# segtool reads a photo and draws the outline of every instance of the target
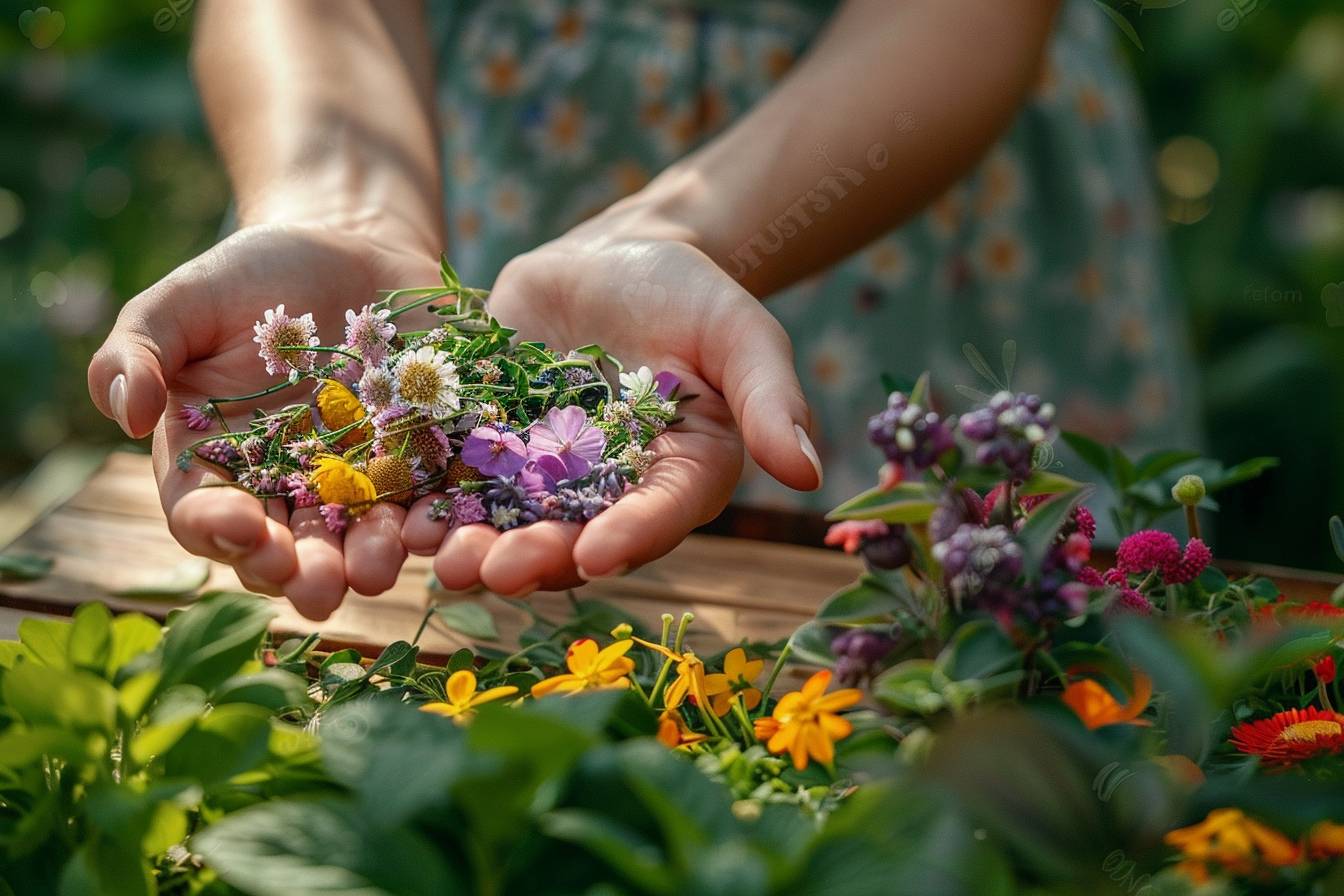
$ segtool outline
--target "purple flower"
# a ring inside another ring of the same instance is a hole
[[[464,492],[452,496],[450,528],[482,522],[486,520],[488,516],[481,498],[478,494]]]
[[[345,531],[349,518],[348,512],[345,505],[328,503],[320,506],[319,512],[330,532],[339,536]]]
[[[922,471],[932,466],[942,454],[955,445],[951,427],[941,416],[909,401],[908,396],[901,392],[894,392],[889,396],[887,408],[870,419],[868,426],[870,440],[883,451],[892,463]]]
[[[466,438],[460,455],[463,462],[475,468],[487,476],[511,477],[521,471],[528,459],[528,448],[516,434],[487,426],[474,429]]]
[[[291,473],[280,481],[281,489],[287,492],[295,509],[318,506],[321,502],[316,492],[312,488],[307,476],[301,473]]]
[[[357,313],[351,309],[346,311],[346,324],[345,335],[346,345],[356,350],[366,364],[380,364],[388,355],[390,339],[396,335],[396,326],[389,321],[390,309],[382,309],[376,312],[372,311],[370,306],[366,305]]]
[[[282,350],[282,346],[315,346],[319,344],[316,324],[310,312],[294,319],[284,312],[284,303],[274,309],[266,310],[263,321],[258,321],[254,327],[254,340],[259,346],[259,354],[265,363],[268,374],[275,375],[285,372],[291,366],[298,370],[306,370],[312,367],[316,359],[315,352],[293,349]]]
[[[1057,433],[1053,423],[1056,408],[1035,395],[1002,391],[992,397],[986,406],[964,415],[959,422],[959,431],[970,441],[978,443],[975,456],[976,463],[987,466],[1001,461],[1009,470],[1014,479],[1025,479],[1031,472],[1034,451],[1038,445],[1051,441]]]
[[[681,379],[669,371],[663,370],[654,375],[654,382],[655,390],[660,397],[665,401],[669,400],[679,388],[681,384]]]
[[[888,634],[862,628],[852,628],[846,630],[833,639],[831,649],[836,658],[835,671],[838,679],[846,685],[853,686],[881,671],[881,663],[896,647],[898,642]]]
[[[207,431],[211,426],[213,421],[205,406],[185,404],[181,407],[180,417],[184,422],[188,430],[197,431]]]
[[[544,494],[555,493],[560,482],[565,481],[569,478],[564,462],[554,454],[541,454],[529,459],[519,474],[518,480],[527,493],[534,496]]]
[[[565,470],[565,479],[577,479],[589,471],[601,458],[607,440],[602,431],[591,425],[584,410],[575,404],[562,408],[554,408],[531,428],[528,452],[533,459],[543,455],[552,455],[560,460]]]
[[[1021,602],[1022,592],[1018,582],[1023,570],[1023,550],[1014,539],[1011,530],[1003,526],[982,527],[972,524],[965,524],[958,527],[949,538],[933,545],[932,554],[943,566],[947,586],[959,604],[967,604],[989,612],[1006,625]]]
[[[233,443],[225,439],[215,439],[196,447],[196,454],[204,460],[223,466],[228,466],[242,460]]]

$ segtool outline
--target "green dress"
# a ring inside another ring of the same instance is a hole
[[[816,416],[816,442],[827,473],[823,491],[796,495],[749,464],[737,500],[763,506],[826,508],[872,484],[880,455],[866,443],[865,420],[883,405],[882,373],[906,379],[930,368],[943,409],[965,406],[968,391],[994,392],[1005,380],[1003,345],[1016,343],[1011,385],[1055,401],[1063,426],[1140,450],[1191,443],[1194,434],[1186,380],[1188,359],[1148,172],[1149,159],[1140,107],[1115,43],[1116,33],[1091,0],[1072,0],[1063,6],[1040,79],[1012,128],[971,173],[919,216],[828,270],[770,299],[769,305],[793,338],[800,375]],[[838,5],[830,0],[532,0],[505,3],[479,0],[433,6],[450,251],[464,279],[490,283],[509,258],[548,240],[640,186],[743,113],[774,86]],[[844,191],[885,161],[879,152],[860,160],[832,160],[825,145],[809,148],[841,214]],[[772,228],[739,252],[737,264],[750,264],[788,234]],[[897,131],[920,127],[914,116],[891,109]],[[968,361],[967,342],[990,362],[979,368]]]

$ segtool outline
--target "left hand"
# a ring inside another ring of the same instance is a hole
[[[682,394],[697,396],[678,407],[684,419],[648,445],[658,458],[634,489],[587,525],[547,521],[501,533],[483,523],[447,532],[447,524],[427,518],[431,496],[411,507],[403,531],[404,546],[414,554],[435,554],[434,570],[445,587],[462,591],[480,585],[506,596],[571,587],[584,580],[617,575],[663,555],[725,508],[741,473],[743,442],[759,465],[785,485],[805,491],[821,486],[821,470],[809,437],[810,413],[794,369],[790,342],[781,325],[759,302],[696,248],[661,228],[632,234],[626,226],[613,226],[610,212],[507,264],[489,299],[490,312],[524,337],[563,350],[597,341],[628,365],[668,370],[682,378]]]

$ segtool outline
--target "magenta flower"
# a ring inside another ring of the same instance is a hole
[[[530,458],[518,476],[518,483],[531,496],[556,493],[560,482],[569,478],[564,462],[554,454],[541,454]]]
[[[656,393],[665,401],[669,400],[681,386],[681,379],[669,371],[664,370],[657,373],[653,379]]]
[[[348,511],[345,505],[329,503],[319,506],[319,513],[331,533],[338,535],[342,534],[346,530],[349,519]]]
[[[534,424],[530,430],[529,453],[533,459],[547,454],[559,459],[563,465],[566,479],[575,479],[585,474],[601,459],[607,438],[601,431],[589,423],[587,415],[581,407],[571,405],[563,408],[554,408],[540,421]]]
[[[463,462],[490,476],[510,477],[518,473],[527,462],[527,447],[516,434],[486,426],[474,429],[466,438],[460,455]]]
[[[188,429],[194,431],[205,431],[211,428],[213,420],[208,414],[205,406],[186,404],[181,407],[180,416]]]

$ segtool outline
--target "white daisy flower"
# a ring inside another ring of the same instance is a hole
[[[405,404],[424,411],[435,418],[444,417],[460,410],[460,401],[456,391],[461,382],[454,365],[447,354],[430,346],[424,346],[412,352],[408,352],[399,359],[394,372],[397,383],[397,391]]]
[[[637,371],[631,372],[627,371],[620,374],[620,384],[629,394],[629,398],[632,402],[637,403],[652,394],[655,389],[654,373],[648,366],[642,366]]]
[[[368,367],[356,386],[362,403],[371,410],[376,412],[392,405],[398,399],[398,384],[392,373],[384,366]]]

